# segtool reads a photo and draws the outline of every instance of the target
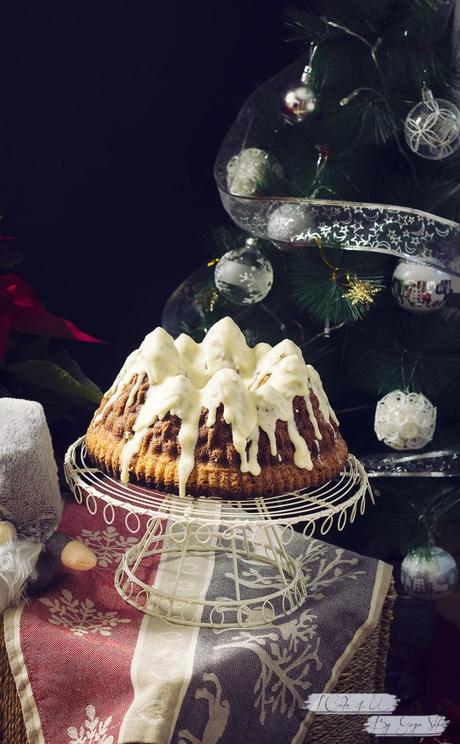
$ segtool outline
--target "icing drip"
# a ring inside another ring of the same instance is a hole
[[[201,401],[199,392],[185,376],[178,375],[168,379],[163,383],[149,387],[146,399],[138,414],[132,429],[133,435],[125,444],[121,456],[121,482],[129,482],[129,466],[134,455],[139,453],[144,438],[149,428],[157,419],[162,420],[167,413],[178,416],[182,422],[178,438],[181,449],[178,466],[179,470],[179,481],[181,485],[181,495],[185,495],[185,485],[194,465],[194,453],[198,432],[198,427],[201,410]]]
[[[315,368],[310,365],[306,365],[310,381],[311,387],[318,400],[320,410],[325,420],[329,422],[332,420],[338,427],[339,423],[335,413],[329,403],[328,397],[325,392],[319,375]]]
[[[207,425],[209,427],[215,424],[217,410],[222,403],[223,407],[223,419],[231,426],[233,444],[241,459],[241,472],[250,472],[254,475],[260,474],[260,467],[257,462],[257,453],[251,445],[254,440],[259,440],[257,409],[252,396],[248,395],[248,391],[241,377],[234,369],[222,368],[208,382],[202,393],[202,407],[208,410]],[[249,458],[246,451],[248,443],[250,455]]]
[[[129,383],[134,380],[125,408],[129,408],[134,404],[142,382],[148,377],[149,387],[144,403],[139,410],[132,429],[132,436],[124,445],[121,456],[121,480],[127,482],[132,458],[141,451],[143,440],[152,424],[169,413],[182,420],[178,437],[180,448],[178,466],[180,496],[185,494],[186,484],[194,465],[194,455],[198,434],[200,416],[203,409],[207,410],[207,427],[215,424],[218,407],[223,405],[223,418],[231,428],[233,444],[241,459],[241,471],[257,476],[260,472],[258,461],[258,445],[260,429],[267,434],[272,455],[277,457],[276,426],[278,420],[286,422],[289,436],[294,448],[294,463],[300,468],[312,469],[313,465],[308,445],[297,429],[292,401],[297,395],[304,398],[308,415],[314,431],[316,448],[319,452],[321,435],[310,397],[311,392],[315,395],[325,421],[338,424],[316,370],[304,362],[300,349],[288,339],[273,347],[264,343],[249,348],[240,329],[230,318],[224,318],[211,328],[202,342],[197,343],[183,333],[175,340],[163,329],[157,328],[145,338],[139,349],[130,354],[108,393],[107,401],[94,420],[99,421]]]
[[[167,378],[179,375],[185,372],[184,364],[171,336],[163,328],[159,327],[146,336],[139,349],[129,355],[123,367],[109,391],[110,398],[97,416],[96,421],[102,418],[105,412],[119,396],[125,386],[137,375],[138,378],[127,402],[127,408],[133,403],[138,390],[142,382],[143,375],[147,375],[150,386],[158,384]]]

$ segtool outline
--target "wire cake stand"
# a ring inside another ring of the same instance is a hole
[[[360,462],[351,454],[340,476],[320,486],[276,496],[228,500],[216,497],[179,497],[129,483],[125,485],[90,464],[83,436],[68,448],[64,465],[66,480],[78,503],[84,503],[93,516],[101,509],[106,524],[111,526],[121,509],[127,531],[141,539],[122,556],[115,575],[115,586],[124,600],[141,611],[177,624],[216,628],[261,627],[289,614],[302,604],[308,594],[308,586],[299,559],[289,548],[294,536],[294,525],[302,524],[302,534],[309,539],[317,532],[324,537],[335,522],[339,531],[365,511],[367,498],[374,502],[366,473]],[[204,585],[203,576],[212,574],[218,562],[224,579],[215,595]],[[158,568],[152,581],[148,569],[153,565]],[[161,577],[159,565],[161,555]]]

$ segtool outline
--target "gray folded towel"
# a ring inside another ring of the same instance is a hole
[[[42,406],[37,402],[18,399],[0,398],[0,519],[12,522],[16,528],[18,536],[42,542],[48,539],[56,529],[62,512],[62,502],[51,438]]]

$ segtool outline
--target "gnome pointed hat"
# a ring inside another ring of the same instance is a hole
[[[38,542],[43,542],[49,538],[56,529],[62,513],[62,504],[52,443],[43,408],[38,402],[9,398],[0,398],[0,519],[10,521],[15,527],[19,537],[26,537]]]

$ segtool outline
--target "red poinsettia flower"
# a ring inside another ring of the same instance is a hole
[[[4,359],[6,352],[10,333],[19,333],[64,338],[87,342],[102,343],[99,340],[81,331],[72,322],[48,312],[40,303],[32,288],[17,275],[0,275],[0,361]]]

